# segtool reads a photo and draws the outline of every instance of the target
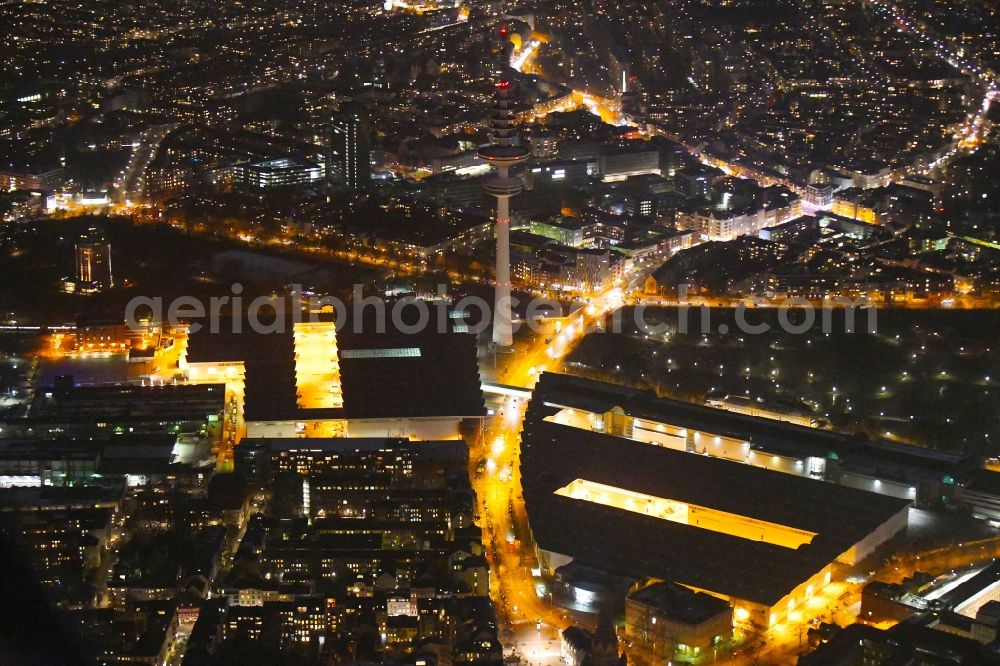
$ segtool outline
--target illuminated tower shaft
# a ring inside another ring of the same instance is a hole
[[[506,80],[497,83],[497,95],[496,104],[491,117],[492,143],[479,151],[480,158],[496,168],[496,175],[487,179],[484,184],[485,192],[497,198],[496,241],[496,275],[495,304],[493,316],[493,343],[499,347],[510,347],[513,343],[511,304],[510,261],[509,233],[510,225],[510,198],[520,193],[523,189],[522,179],[510,176],[510,168],[522,164],[528,159],[529,151],[518,143],[513,121],[514,117],[510,95],[510,85]]]

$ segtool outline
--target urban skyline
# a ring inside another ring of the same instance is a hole
[[[528,0],[256,0],[228,3],[37,0],[0,6],[7,32],[0,97],[0,632],[0,664],[507,666],[1000,664],[1000,36],[1000,8],[994,0],[663,0]]]

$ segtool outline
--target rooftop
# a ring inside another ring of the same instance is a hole
[[[968,483],[967,483],[964,490],[992,495],[1000,495],[1000,473],[986,469],[981,469],[973,472]]]
[[[656,609],[657,614],[665,618],[689,624],[700,624],[722,613],[728,612],[730,608],[728,603],[716,597],[667,582],[659,582],[630,593],[629,598]]]
[[[530,418],[524,430],[521,468],[526,505],[533,532],[541,548],[571,556],[587,564],[622,575],[649,576],[772,605],[908,506],[906,501],[705,456],[700,456]],[[555,493],[578,478],[655,497],[729,513],[745,518],[814,533],[815,537],[795,548],[756,540],[575,498]],[[602,525],[599,537],[594,532],[594,525]]]
[[[381,334],[354,333],[343,330],[337,334],[345,414],[352,419],[461,416],[470,417],[485,417],[485,407],[478,367],[475,336],[463,333],[424,332],[416,334],[389,332]],[[395,350],[416,350],[420,351],[402,353]]]
[[[29,415],[25,420],[31,422],[58,423],[83,423],[106,422],[115,425],[126,422],[188,421],[205,419],[209,415],[221,414],[224,406],[224,384],[147,386],[114,384],[87,386],[63,386],[45,391],[39,391],[32,403]]]
[[[797,458],[837,456],[844,467],[878,474],[883,477],[912,482],[930,478],[940,480],[944,476],[971,467],[974,462],[972,457],[880,440],[870,441],[856,436],[768,419],[656,396],[653,392],[625,387],[567,375],[544,373],[536,386],[531,410],[543,417],[567,407],[603,414],[619,406],[629,415],[748,442],[753,450]]]
[[[412,442],[406,439],[390,438],[338,438],[276,439],[265,438],[257,439],[243,439],[240,446],[263,447],[273,453],[285,451],[289,452],[306,451],[317,453],[363,453],[383,451],[403,451],[410,450],[426,458],[435,458],[463,463],[467,460],[468,450],[464,442],[456,440]]]
[[[190,336],[188,363],[244,362],[246,378],[245,412],[247,420],[274,420],[338,418],[359,419],[425,417],[480,417],[486,414],[480,383],[474,336],[462,333],[427,331],[412,334],[389,330],[383,333],[352,332],[350,325],[342,327],[336,338],[341,386],[344,402],[343,408],[302,409],[298,405],[296,379],[294,335],[289,325],[287,332],[257,333],[245,324],[237,333],[230,328],[211,333],[207,326]]]

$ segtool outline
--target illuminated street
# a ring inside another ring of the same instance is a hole
[[[472,460],[485,459],[485,471],[475,476],[474,486],[483,506],[480,521],[484,529],[484,542],[490,555],[491,589],[507,631],[515,639],[504,646],[535,664],[549,664],[559,650],[546,639],[541,641],[535,629],[536,620],[541,620],[543,636],[556,636],[551,632],[563,629],[573,623],[593,624],[595,618],[578,615],[554,606],[550,597],[545,598],[542,580],[531,571],[538,568],[520,492],[519,435],[526,405],[523,399],[508,396],[483,437],[483,451],[472,451]],[[562,360],[592,327],[623,304],[620,290],[612,290],[595,298],[584,310],[546,324],[548,333],[534,335],[501,366],[498,375],[501,382],[512,386],[531,388],[541,372],[559,370]]]

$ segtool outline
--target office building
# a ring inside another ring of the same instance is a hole
[[[621,181],[633,176],[649,174],[660,175],[660,151],[656,146],[648,142],[635,142],[620,146],[610,147],[602,151],[598,161],[600,174],[607,181]]]
[[[330,160],[333,175],[353,190],[364,190],[369,186],[371,178],[371,132],[365,112],[357,107],[346,107],[332,117],[330,145],[333,153]]]
[[[676,190],[690,198],[708,198],[710,192],[711,184],[725,175],[721,170],[701,164],[697,164],[679,170],[674,174]]]
[[[291,157],[283,157],[258,162],[239,164],[235,166],[234,177],[234,182],[245,185],[250,188],[258,190],[283,187],[308,185],[322,180],[324,173],[324,168],[320,165],[307,160]]]
[[[702,592],[696,592],[682,586],[667,582],[658,582],[634,590],[628,594],[625,603],[625,635],[642,653],[669,660],[677,653],[691,657],[710,653],[732,637],[733,625],[733,610],[729,604],[718,598]]]
[[[72,377],[60,377],[53,386],[44,387],[36,393],[27,414],[11,414],[0,420],[4,436],[48,440],[66,437],[105,439],[130,435],[158,435],[187,436],[192,441],[203,442],[215,449],[221,436],[223,415],[225,408],[225,388],[224,384],[143,386],[139,385],[105,385],[75,386]]]
[[[107,290],[114,286],[111,259],[111,246],[95,228],[91,228],[88,232],[81,237],[75,246],[76,271],[75,276],[75,290],[80,293],[94,293]]]

